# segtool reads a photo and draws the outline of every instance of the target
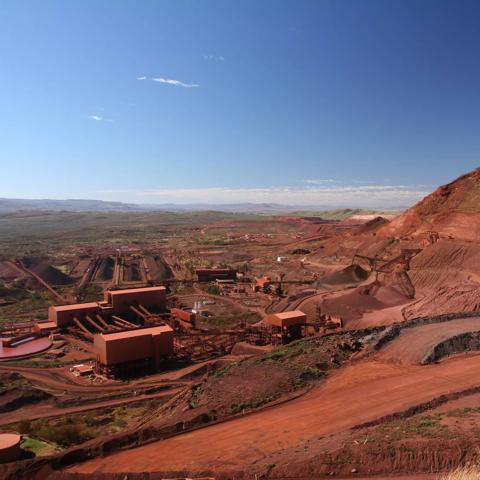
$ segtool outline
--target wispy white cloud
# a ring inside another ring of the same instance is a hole
[[[219,187],[203,188],[154,189],[132,192],[138,200],[148,203],[241,203],[245,202],[260,203],[276,203],[285,205],[308,206],[316,206],[324,208],[349,207],[388,208],[395,208],[411,205],[429,193],[414,186],[396,185],[385,185],[341,186],[333,185],[302,187],[238,188]]]
[[[113,122],[113,120],[97,115],[93,115],[93,114],[88,116],[89,119],[100,122]]]
[[[331,184],[337,183],[337,181],[333,179],[304,179],[303,182],[310,185],[314,185]]]
[[[225,59],[225,57],[216,55],[208,54],[210,55],[205,55],[203,56],[204,60],[213,61],[224,61]]]
[[[200,84],[182,82],[182,81],[174,79],[170,79],[162,77],[150,77],[152,78],[145,76],[138,76],[137,75],[136,80],[143,81],[148,80],[160,83],[187,88],[193,88],[200,87]]]
[[[173,79],[169,79],[161,77],[155,77],[150,80],[161,83],[176,86],[178,86],[186,88],[192,88],[199,87],[200,85],[192,83],[187,83],[177,80]]]

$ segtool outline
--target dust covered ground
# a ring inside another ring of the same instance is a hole
[[[422,473],[447,470],[468,458],[474,459],[479,446],[478,423],[480,322],[475,313],[480,307],[479,246],[474,239],[420,229],[399,230],[400,220],[376,215],[330,219],[311,215],[271,216],[215,213],[177,214],[55,214],[39,212],[0,219],[4,228],[0,237],[4,252],[0,262],[0,321],[5,329],[45,317],[47,307],[60,301],[100,300],[105,289],[167,284],[170,299],[189,308],[204,301],[212,315],[201,320],[201,328],[216,333],[262,323],[269,313],[298,309],[305,311],[309,324],[318,325],[323,316],[341,317],[344,327],[335,330],[317,329],[315,336],[264,351],[229,345],[222,356],[207,353],[189,363],[172,364],[163,373],[122,381],[76,379],[68,372],[72,363],[93,361],[92,348],[73,331],[46,353],[0,365],[7,386],[0,394],[3,428],[25,432],[37,457],[3,469],[6,478],[35,478],[42,460],[54,468],[52,478],[78,478],[114,474],[213,476],[238,479],[264,475],[270,478],[310,478]],[[236,292],[196,281],[195,268],[232,267],[242,274]],[[254,291],[252,287],[258,278],[269,277],[272,286]],[[25,242],[14,242],[20,224],[25,231]]]

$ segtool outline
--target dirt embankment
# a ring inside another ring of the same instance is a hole
[[[371,346],[372,350],[379,350],[387,344],[397,338],[404,329],[414,328],[422,326],[447,322],[458,319],[464,319],[475,318],[480,316],[478,312],[472,311],[474,312],[466,312],[452,313],[434,316],[417,317],[400,323],[393,324],[379,331],[379,332]]]
[[[148,256],[144,257],[144,261],[147,273],[147,278],[154,282],[160,282],[169,279],[173,278],[173,273],[171,269],[168,265],[163,258],[157,255],[158,256]]]
[[[431,363],[451,354],[474,350],[478,350],[480,334],[480,316],[476,317],[453,319],[448,321],[415,326],[401,329],[396,337],[391,336],[389,343],[384,346],[376,356],[379,360],[407,364],[426,364]]]
[[[142,272],[139,260],[133,260],[129,259],[124,262],[123,267],[123,275],[122,282],[138,282],[143,280]]]
[[[346,333],[299,341],[236,363],[230,363],[219,369],[194,388],[188,403],[194,414],[204,413],[213,419],[223,418],[260,407],[307,386],[313,381],[324,378],[330,370],[337,368],[348,361],[353,355],[364,347],[361,342],[362,334]]]
[[[304,455],[305,459],[296,459],[295,463],[276,469],[272,478],[285,474],[295,475],[304,473],[348,475],[354,467],[357,475],[396,474],[410,474],[415,479],[420,473],[448,471],[469,462],[477,462],[479,443],[477,422],[480,418],[480,385],[458,392],[443,395],[405,410],[356,427],[351,431],[325,438],[315,446],[320,453],[312,458]]]
[[[70,471],[85,473],[107,472],[184,471],[197,472],[209,470],[219,471],[227,465],[234,471],[251,466],[259,469],[281,457],[287,464],[291,462],[291,453],[305,451],[311,458],[319,437],[344,431],[357,425],[398,412],[402,412],[413,406],[430,401],[438,396],[477,386],[477,379],[474,373],[480,364],[480,355],[471,357],[450,359],[441,365],[417,366],[401,366],[369,361],[362,361],[341,369],[323,383],[302,397],[282,405],[229,421],[135,449],[117,453],[106,459],[99,458],[74,467]]]
[[[25,272],[16,266],[13,262],[9,261],[0,261],[0,279],[10,281],[25,277]]]
[[[301,309],[314,320],[317,306],[320,300],[320,308],[322,313],[339,316],[343,319],[345,328],[363,328],[388,323],[392,323],[399,317],[401,318],[400,312],[395,316],[391,315],[391,322],[383,322],[379,319],[373,318],[362,323],[362,319],[373,313],[380,312],[380,314],[384,311],[391,308],[400,307],[409,303],[412,300],[396,288],[377,282],[368,285],[360,286],[354,289],[343,292],[329,295],[321,295],[320,299],[314,297],[302,304]]]
[[[366,437],[353,439],[350,445],[337,450],[319,455],[307,460],[277,467],[268,478],[274,479],[295,478],[305,478],[309,479],[333,476],[354,477],[358,475],[403,474],[440,472],[454,469],[465,462],[477,460],[475,446],[470,447],[461,440],[453,441],[445,439],[419,442],[418,440],[403,443],[400,448],[384,448],[381,444],[361,446]]]
[[[356,284],[367,279],[369,275],[368,271],[364,269],[358,264],[353,264],[339,271],[326,276],[321,279],[321,283],[327,285],[341,285]]]
[[[150,421],[144,423],[136,429],[96,441],[91,441],[61,456],[54,462],[58,465],[66,465],[109,453],[124,448],[132,448],[150,441],[169,437],[196,428],[201,427],[210,422],[218,422],[232,416],[242,418],[243,414],[276,400],[281,401],[297,390],[306,388],[311,382],[324,377],[329,369],[336,368],[348,360],[361,346],[356,339],[366,334],[361,331],[359,334],[349,333],[308,340],[303,340],[253,358],[221,367],[203,381],[199,382],[188,392],[182,392],[150,416]],[[30,471],[40,464],[34,462]],[[24,468],[20,464],[19,473]]]
[[[442,237],[451,237],[464,240],[475,241],[480,237],[480,167],[448,184],[440,187],[390,223],[379,230],[378,233],[385,236],[402,236],[409,235],[420,236],[432,231],[437,233]]]
[[[50,264],[47,260],[42,260],[36,259],[26,258],[22,261],[26,268],[27,268],[35,274],[39,276],[43,281],[52,286],[57,286],[73,284],[74,280],[70,276],[64,273]]]
[[[0,373],[0,413],[8,412],[16,410],[24,406],[52,399],[52,396],[43,390],[35,388],[33,384],[17,373]]]
[[[107,257],[101,259],[99,263],[98,268],[94,276],[94,280],[103,282],[106,281],[111,281],[113,277],[114,268],[115,264],[115,260],[111,257]]]
[[[450,312],[480,310],[480,276],[478,272],[480,268],[480,250],[478,244],[448,240],[441,240],[436,243],[427,247],[411,261],[409,275],[415,287],[417,301],[404,310],[406,318]]]
[[[459,334],[447,339],[436,345],[426,357],[422,361],[424,364],[436,362],[445,357],[464,352],[480,350],[480,331],[474,332],[467,332]]]

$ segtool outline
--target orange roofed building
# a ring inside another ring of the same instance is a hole
[[[158,287],[149,287],[129,289],[119,290],[111,290],[104,292],[104,301],[111,305],[115,314],[120,314],[128,311],[130,305],[142,305],[148,309],[158,310],[159,307],[164,308],[166,301],[166,288],[162,286]]]
[[[65,305],[51,306],[48,313],[48,321],[53,323],[58,327],[65,327],[73,324],[75,316],[80,319],[87,315],[92,316],[104,313],[109,314],[120,315],[129,312],[131,306],[135,306],[142,305],[148,309],[155,311],[164,311],[166,303],[166,289],[161,285],[156,287],[151,287],[106,291],[104,294],[104,301]]]
[[[89,315],[93,315],[100,312],[100,307],[97,301],[87,303],[53,306],[49,307],[48,314],[48,321],[54,323],[58,327],[64,327],[72,324],[74,317]]]
[[[272,314],[267,316],[266,322],[271,325],[282,328],[288,328],[294,326],[300,326],[306,324],[307,317],[305,313],[299,310],[295,310],[291,311],[283,312]]]
[[[173,354],[174,331],[168,324],[154,327],[142,328],[128,331],[94,335],[93,345],[97,365],[97,369],[109,373],[126,373],[131,372],[138,368],[143,371],[147,369],[156,371],[164,360]]]

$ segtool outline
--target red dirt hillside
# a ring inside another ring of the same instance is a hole
[[[380,230],[378,234],[388,236],[422,236],[431,232],[437,233],[442,237],[447,237],[465,240],[474,241],[480,238],[480,167],[473,171],[460,177],[451,183],[440,187]]]

